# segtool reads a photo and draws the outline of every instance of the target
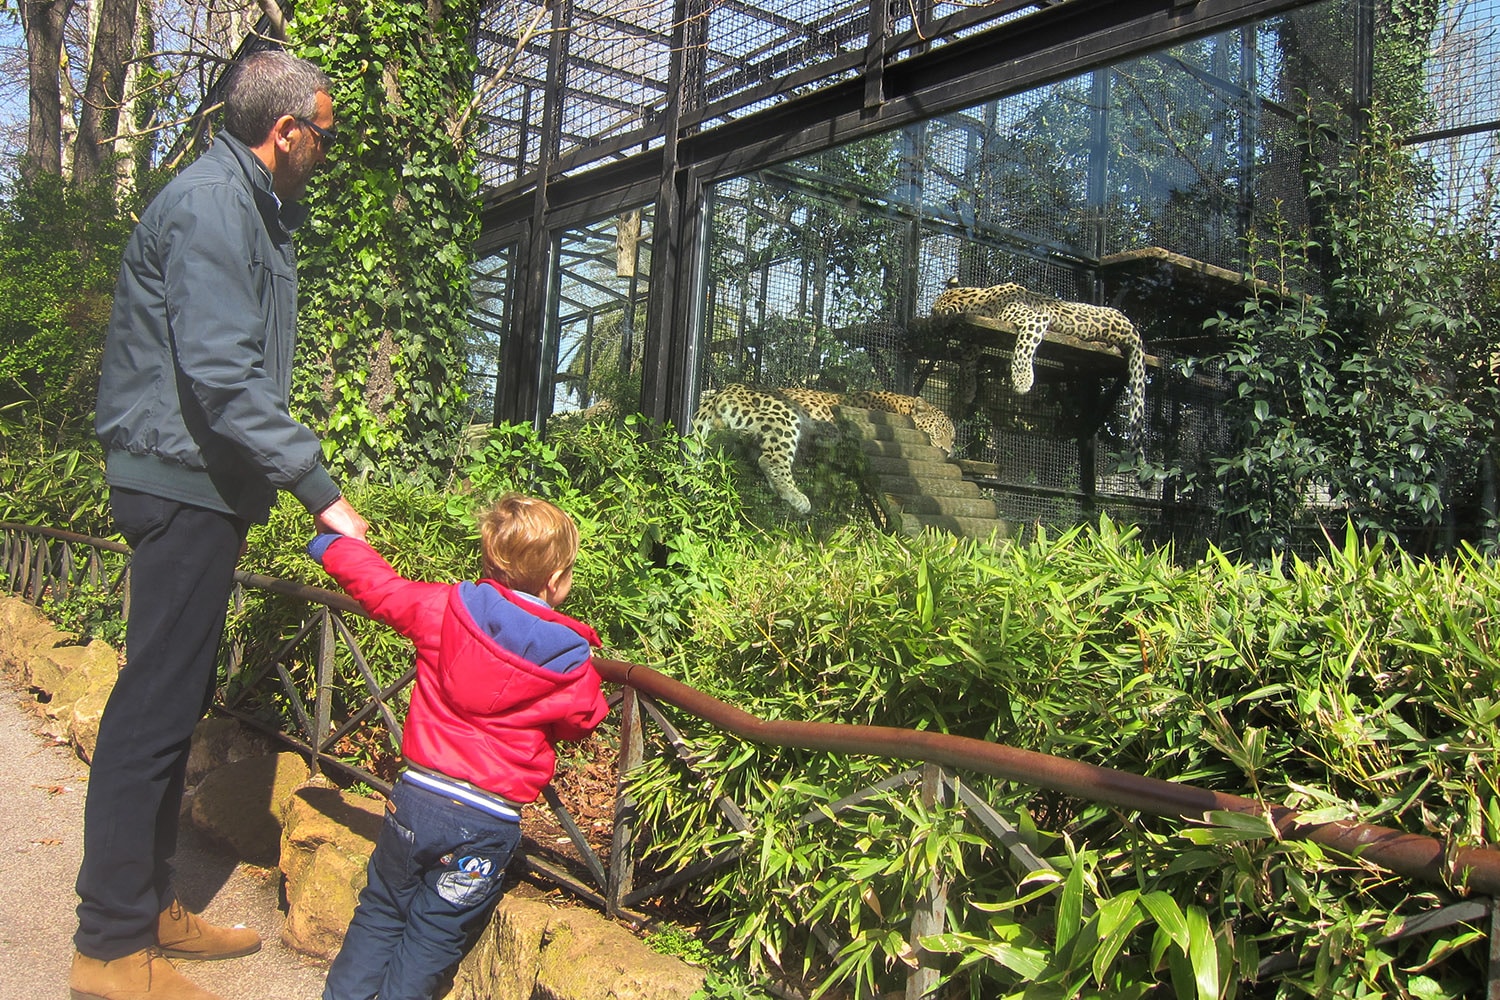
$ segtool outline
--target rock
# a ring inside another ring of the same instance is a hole
[[[91,688],[73,703],[67,726],[67,738],[72,744],[78,756],[85,762],[91,762],[97,742],[99,724],[111,689]]]
[[[448,1000],[530,1000],[535,990],[547,928],[553,916],[552,907],[533,901],[508,896],[502,898],[491,921],[457,971]]]
[[[322,782],[297,789],[282,805],[281,869],[286,878],[288,909],[281,940],[298,951],[330,960],[336,955],[366,880],[365,869],[384,815],[384,801],[350,794]]]
[[[362,853],[367,857],[372,849],[384,817],[384,801],[344,791],[319,778],[299,788],[284,801],[280,817],[282,828],[280,868],[290,881],[298,881],[319,847],[329,843],[337,844],[347,853]]]
[[[507,895],[501,902],[487,930],[459,968],[449,1000],[683,1000],[703,988],[704,973],[679,959],[655,953],[626,929],[592,911],[558,906]]]
[[[46,707],[46,714],[55,719],[66,720],[71,717],[74,704],[92,692],[98,692],[107,699],[118,675],[120,664],[119,654],[112,646],[100,640],[95,640],[83,647],[60,647],[50,652],[61,662],[67,662],[67,671],[55,688],[47,689],[52,697]]]
[[[310,772],[300,755],[288,752],[270,756],[246,759],[225,765],[208,774],[195,788],[190,813],[193,824],[214,840],[234,851],[241,859],[260,866],[273,867],[278,863],[281,840],[280,815],[283,801],[308,779]]]
[[[13,671],[21,671],[38,647],[47,648],[73,640],[72,636],[58,631],[33,605],[21,598],[12,596],[0,596],[0,664]]]
[[[232,719],[210,717],[200,721],[193,734],[187,767],[186,784],[189,788],[196,786],[209,772],[228,763],[271,755],[274,751],[270,740],[262,735]]]
[[[85,660],[90,658],[89,648],[95,643],[84,646],[57,643],[53,645],[34,645],[32,654],[26,661],[21,673],[22,683],[49,696],[53,695],[69,675],[82,668]],[[99,643],[108,653],[107,660],[116,673],[118,669],[118,657],[107,644]]]
[[[328,960],[336,956],[354,912],[359,893],[365,886],[368,854],[347,852],[337,843],[324,843],[316,849],[303,867],[301,877],[294,881],[289,879],[286,886],[288,909],[281,935],[282,942],[293,950]]]
[[[533,1000],[677,1000],[689,997],[703,987],[704,973],[680,960],[654,952],[624,928],[590,911],[573,908],[555,908],[544,943]]]

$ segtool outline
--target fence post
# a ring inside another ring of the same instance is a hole
[[[1490,922],[1488,946],[1487,1000],[1500,1000],[1500,907],[1497,907],[1497,899],[1492,897],[1489,901],[1490,907]]]
[[[66,600],[71,592],[75,569],[71,543],[63,542],[58,576],[57,595],[59,600]]]
[[[43,541],[36,544],[34,558],[29,572],[30,580],[29,592],[26,598],[33,604],[40,605],[42,597],[46,584],[46,573],[48,554],[48,543]]]
[[[3,555],[3,562],[0,566],[3,570],[7,587],[13,590],[16,582],[15,577],[16,554],[19,550],[20,542],[17,531],[5,530],[3,538],[3,546],[0,550]]]
[[[316,669],[316,688],[314,702],[314,732],[310,741],[313,751],[310,769],[314,776],[320,773],[320,756],[331,728],[331,714],[332,682],[335,647],[334,627],[331,610],[325,606],[321,612],[319,645]]]
[[[606,889],[607,909],[611,916],[618,916],[624,897],[632,891],[634,870],[633,840],[636,803],[626,791],[626,784],[629,773],[641,765],[643,758],[643,722],[637,690],[627,685],[622,688],[619,756],[618,760],[616,802]]]
[[[226,678],[233,679],[238,675],[243,664],[244,656],[244,641],[237,632],[230,643],[227,656],[226,669]],[[230,614],[236,616],[243,611],[245,595],[245,589],[242,583],[236,581],[231,590],[230,609]]]
[[[908,974],[904,999],[909,1000],[920,1000],[933,992],[939,976],[938,969],[929,964],[931,957],[919,944],[921,938],[940,933],[944,930],[949,881],[936,871],[915,905],[911,924],[909,945],[918,965]],[[940,801],[948,801],[945,772],[942,766],[929,762],[923,764],[920,794],[923,806],[930,809]]]

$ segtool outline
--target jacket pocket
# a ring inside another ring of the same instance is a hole
[[[289,389],[295,334],[297,303],[297,278],[295,258],[289,251],[284,254],[274,247],[257,256],[253,263],[262,316],[265,324],[264,361],[268,374],[284,389]]]

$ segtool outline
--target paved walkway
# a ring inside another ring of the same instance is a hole
[[[9,679],[0,677],[0,1000],[67,1000],[76,901],[73,884],[81,858],[82,824],[88,770],[67,745],[58,745],[41,734],[30,696],[20,693]],[[278,940],[283,920],[278,873],[244,865],[201,842],[185,823],[176,864],[182,901],[216,922],[254,926],[266,943],[254,956],[223,962],[178,964],[196,983],[228,1000],[319,1000],[324,976],[324,966],[285,948]]]

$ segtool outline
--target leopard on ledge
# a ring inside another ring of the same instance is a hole
[[[1145,360],[1142,340],[1135,326],[1119,309],[1058,299],[1034,292],[1013,281],[989,287],[962,287],[953,278],[933,302],[931,316],[975,315],[996,319],[1016,327],[1017,335],[1011,362],[1011,383],[1017,393],[1026,394],[1034,383],[1035,352],[1047,333],[1053,332],[1093,344],[1119,349],[1126,363],[1129,388],[1128,413],[1129,437],[1139,442],[1145,424]],[[972,374],[975,364],[960,363],[961,373]]]

